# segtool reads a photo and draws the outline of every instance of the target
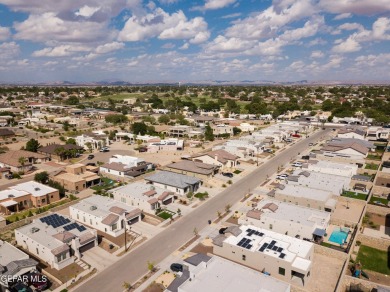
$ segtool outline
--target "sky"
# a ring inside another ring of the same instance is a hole
[[[0,82],[55,82],[60,81],[83,82],[111,81],[144,82],[184,82],[214,80],[241,81],[248,80],[292,81],[303,80],[316,81],[335,80],[390,81],[390,0],[194,0],[156,0],[152,1],[134,0],[0,0]]]

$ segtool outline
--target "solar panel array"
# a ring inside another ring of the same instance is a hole
[[[251,243],[250,245],[251,239],[246,238],[242,238],[238,244],[237,245],[237,246],[242,247],[248,249],[249,249],[252,247]]]
[[[62,226],[71,222],[68,218],[64,218],[64,217],[57,214],[51,214],[51,215],[41,218],[40,221],[55,228]]]
[[[273,240],[269,243],[265,243],[261,246],[259,250],[260,252],[264,252],[266,249],[274,251],[280,253],[279,258],[283,259],[286,255],[287,254],[282,253],[283,249],[282,247],[275,246],[276,242],[277,241]]]
[[[264,233],[254,230],[249,228],[249,229],[246,230],[247,234],[248,237],[249,235],[249,237],[253,235],[259,236],[263,236],[264,234]]]
[[[84,226],[80,225],[77,223],[74,223],[64,226],[64,230],[69,231],[75,229],[76,229],[81,232],[87,229]]]

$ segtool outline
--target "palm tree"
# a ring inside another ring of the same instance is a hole
[[[26,162],[27,162],[27,159],[24,157],[20,157],[18,160],[18,161],[22,167],[22,171],[24,171],[24,167]]]

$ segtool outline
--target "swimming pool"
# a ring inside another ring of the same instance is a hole
[[[348,236],[349,230],[348,228],[342,228],[338,227],[340,228],[335,228],[332,233],[329,239],[330,242],[333,242],[341,245],[342,244],[345,242]]]

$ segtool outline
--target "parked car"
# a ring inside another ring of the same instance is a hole
[[[302,163],[300,162],[295,162],[291,164],[293,165],[291,166],[296,167],[302,167]]]
[[[182,272],[183,270],[183,265],[178,263],[172,263],[170,267],[170,269],[174,272]]]
[[[232,178],[233,177],[233,173],[227,172],[222,172],[222,175],[227,177]]]
[[[273,150],[269,148],[265,149],[264,148],[264,152],[269,153],[273,153]]]
[[[13,179],[13,174],[11,173],[9,174],[5,174],[4,177],[8,179]]]
[[[304,160],[309,160],[310,158],[310,156],[309,155],[305,155],[300,158]]]
[[[286,174],[279,174],[281,175],[277,175],[276,178],[276,179],[283,180],[281,179],[285,179],[290,175]]]
[[[87,163],[86,166],[96,166],[96,163]]]
[[[88,155],[87,159],[90,160],[94,159],[95,156],[93,154],[89,154],[91,155]]]
[[[313,143],[309,143],[309,146],[314,146],[314,144]]]
[[[32,272],[27,274],[28,280],[28,285],[33,286],[36,290],[37,291],[42,291],[48,288],[50,282],[46,276],[36,271],[37,272]]]
[[[101,148],[99,151],[102,152],[109,152],[109,149],[106,147]]]
[[[139,152],[147,152],[147,148],[145,147],[141,147],[140,149],[139,147]]]
[[[293,140],[291,138],[287,138],[285,141],[288,143],[292,142]]]
[[[302,136],[298,134],[294,134],[290,136],[293,136],[291,137],[299,138]]]

